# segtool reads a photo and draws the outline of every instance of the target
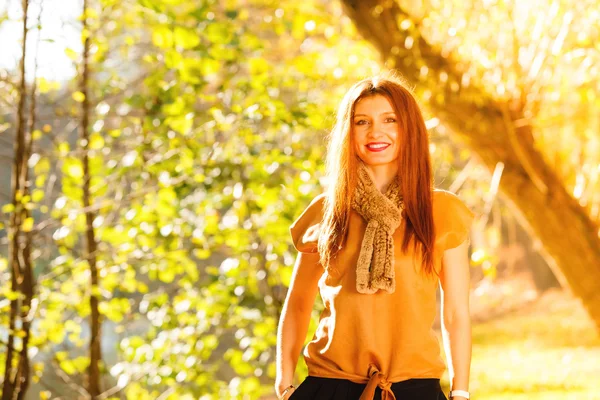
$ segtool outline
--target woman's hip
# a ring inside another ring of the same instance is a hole
[[[291,395],[290,400],[358,400],[366,385],[353,382],[346,379],[317,377],[309,375],[305,379]],[[447,400],[447,399],[441,388],[439,379],[435,378],[413,378],[403,381],[392,383],[391,389],[397,400]],[[375,394],[374,400],[380,400],[382,390],[377,386]]]

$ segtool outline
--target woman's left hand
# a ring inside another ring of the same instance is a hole
[[[292,394],[296,389],[297,388],[293,388],[289,390],[288,390],[284,396],[283,397],[279,397],[279,400],[286,400],[290,398]]]

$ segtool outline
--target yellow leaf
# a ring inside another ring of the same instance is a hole
[[[45,78],[41,77],[40,77],[37,82],[38,90],[41,93],[46,93],[50,90],[51,86]]]
[[[84,44],[86,40],[90,35],[90,33],[89,29],[82,29],[81,34],[81,43]]]
[[[103,148],[105,143],[103,137],[99,134],[92,134],[90,138],[90,141],[89,148],[94,149],[101,149]]]
[[[210,257],[211,253],[209,250],[203,249],[195,249],[194,248],[193,253],[198,259],[204,260],[202,259],[207,259]]]
[[[73,282],[71,281],[65,281],[60,287],[60,292],[67,295],[73,294],[75,291],[75,286]]]
[[[22,230],[25,232],[29,232],[32,230],[34,222],[34,219],[31,217],[27,218],[26,218],[22,225]]]
[[[195,48],[200,42],[199,36],[194,31],[177,26],[176,25],[174,32],[174,36],[175,44],[185,49]]]
[[[97,286],[93,286],[91,290],[91,295],[96,297],[101,298],[102,296],[102,294],[101,289]]]
[[[78,91],[77,91],[72,94],[72,97],[75,101],[80,103],[84,101],[85,100],[85,96],[82,92]]]
[[[182,113],[186,105],[184,100],[180,97],[177,97],[174,102],[167,104],[163,105],[162,108],[165,113],[169,115],[178,115]]]
[[[24,298],[25,296],[21,293],[17,291],[13,291],[10,289],[5,289],[3,293],[1,292],[7,299],[12,301],[20,298]]]
[[[44,191],[39,189],[35,189],[32,194],[32,199],[34,202],[38,202],[41,201],[44,197]]]
[[[38,187],[42,187],[44,184],[46,180],[47,175],[40,175],[36,177],[35,184]]]
[[[148,293],[149,288],[148,287],[147,285],[141,282],[138,282],[137,284],[137,288],[140,293]]]
[[[252,58],[254,59],[250,59],[249,63],[250,67],[250,72],[252,75],[256,75],[261,74],[267,71],[268,67],[268,62],[263,58]]]
[[[186,116],[178,117],[169,117],[165,119],[165,123],[170,126],[174,130],[187,135],[191,130],[193,126],[193,116],[190,114],[186,114]]]
[[[102,301],[99,303],[98,310],[99,312],[104,315],[110,311],[110,309],[109,305],[106,301]]]
[[[2,207],[2,212],[5,213],[9,213],[14,211],[14,205],[10,203],[6,204]]]
[[[78,56],[78,53],[72,49],[71,48],[67,48],[66,50],[65,48],[65,54],[72,60],[77,60]]]
[[[56,359],[59,361],[63,361],[67,358],[68,354],[68,352],[64,351],[57,351],[55,354]]]
[[[67,166],[66,171],[68,175],[69,176],[76,179],[79,179],[83,177],[83,169],[81,165],[75,160],[70,161],[72,162],[67,163],[66,168]]]
[[[183,58],[182,54],[178,51],[175,50],[165,51],[165,55],[164,59],[165,61],[165,65],[169,68],[180,69],[182,66]]]
[[[96,19],[98,18],[98,14],[96,10],[93,8],[87,8],[85,13],[81,15],[85,16],[83,17],[88,16],[86,17],[92,19]]]
[[[60,366],[64,371],[65,372],[70,375],[74,374],[76,371],[75,367],[72,361],[71,360],[67,360],[60,363]]]
[[[69,143],[65,142],[61,143],[60,143],[58,147],[59,153],[64,156],[64,155],[68,154],[68,153],[70,149]]]
[[[204,59],[201,67],[201,71],[203,75],[210,75],[215,73],[218,72],[221,66],[220,62],[216,60],[206,58],[208,59]]]
[[[152,40],[154,44],[158,47],[163,48],[169,48],[173,46],[173,35],[172,31],[165,27],[159,27],[154,30],[152,36]]]

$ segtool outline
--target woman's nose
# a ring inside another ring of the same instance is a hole
[[[369,137],[375,138],[379,137],[383,135],[383,127],[381,124],[374,122],[374,123],[370,125],[368,129],[369,131]]]

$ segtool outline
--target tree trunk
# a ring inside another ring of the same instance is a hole
[[[28,357],[29,342],[31,334],[31,327],[33,319],[35,315],[35,308],[32,309],[36,281],[33,272],[32,255],[33,229],[23,233],[23,246],[22,250],[23,254],[22,258],[24,263],[23,278],[20,290],[24,296],[23,303],[21,310],[21,316],[23,336],[17,376],[17,381],[22,382],[18,391],[17,400],[24,400],[30,383],[30,361]],[[29,118],[29,123],[25,138],[24,164],[21,170],[21,177],[23,192],[24,196],[31,196],[30,188],[31,184],[27,162],[31,156],[33,143],[33,133],[36,121],[36,87],[37,65],[37,56],[39,53],[39,37],[35,51],[36,59],[36,63],[34,69],[34,76],[30,93]],[[30,208],[23,208],[24,219],[32,218]],[[41,23],[41,11],[37,21],[39,26]]]
[[[93,224],[96,215],[91,209],[92,197],[90,191],[90,172],[88,150],[89,152],[89,92],[88,87],[90,71],[89,63],[90,35],[88,23],[88,0],[83,1],[83,24],[82,31],[85,36],[84,41],[82,64],[82,75],[80,83],[80,92],[84,94],[81,106],[81,120],[79,129],[82,146],[83,190],[83,206],[85,210],[86,224],[86,233],[85,254],[89,265],[91,280],[90,303],[91,314],[90,329],[91,333],[90,344],[90,362],[88,374],[88,391],[92,399],[96,399],[101,393],[101,376],[100,365],[102,357],[101,352],[101,316],[99,312],[99,288],[96,251],[97,253],[97,246]]]
[[[456,132],[457,137],[470,147],[491,171],[498,162],[504,163],[504,173],[500,188],[504,195],[510,198],[515,207],[515,212],[528,230],[534,233],[543,243],[546,251],[554,261],[550,264],[556,277],[563,284],[568,284],[575,295],[580,298],[600,333],[600,292],[597,287],[600,277],[600,240],[597,233],[599,228],[587,213],[567,191],[563,183],[535,148],[531,125],[523,114],[523,99],[516,99],[508,104],[499,103],[481,89],[464,80],[460,65],[420,36],[418,23],[394,1],[360,0],[342,0],[344,11],[353,21],[360,34],[376,47],[389,67],[394,67],[413,83],[426,86],[432,93],[429,106],[442,121]],[[422,77],[422,67],[427,67],[430,76],[448,76],[445,80]],[[412,29],[403,30],[397,25],[404,20],[412,21]],[[412,39],[412,45],[407,50],[403,45],[409,35]]]
[[[11,276],[11,291],[19,296],[10,300],[9,328],[5,364],[5,370],[2,389],[2,400],[23,400],[29,385],[30,377],[28,351],[28,344],[32,315],[31,308],[34,290],[33,273],[31,258],[31,234],[23,229],[23,224],[30,216],[30,212],[21,200],[29,193],[28,184],[28,161],[31,148],[32,133],[27,131],[26,122],[26,103],[27,91],[25,70],[26,48],[28,30],[27,26],[28,0],[22,0],[23,14],[23,34],[22,55],[20,63],[20,70],[19,99],[17,109],[15,145],[11,182],[13,211],[9,223],[9,257]],[[21,350],[15,358],[15,336],[21,337]],[[16,321],[19,316],[21,323],[21,328],[17,329]]]

